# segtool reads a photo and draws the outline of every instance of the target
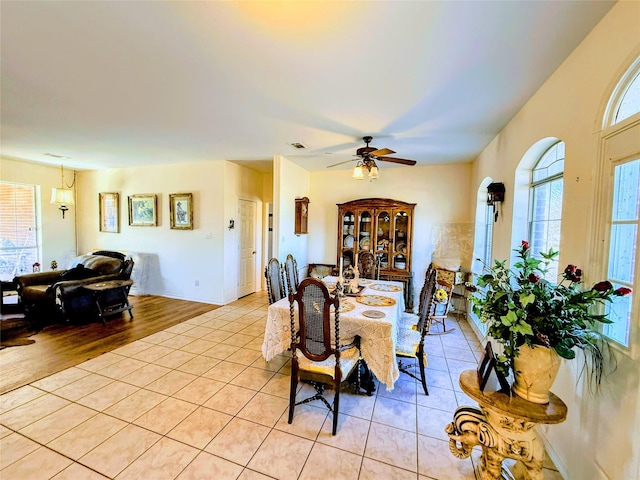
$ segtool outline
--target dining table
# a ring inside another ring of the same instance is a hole
[[[347,343],[356,336],[360,337],[361,355],[370,371],[389,391],[393,390],[394,384],[400,375],[395,354],[396,349],[398,324],[405,307],[402,282],[365,279],[359,279],[359,291],[347,294],[340,298],[339,314],[341,344]],[[286,297],[269,305],[262,351],[264,359],[268,361],[289,348],[291,344],[291,324],[289,299]],[[338,277],[329,276],[321,279],[327,286],[330,292],[334,289]],[[298,306],[294,305],[294,323],[297,329]]]

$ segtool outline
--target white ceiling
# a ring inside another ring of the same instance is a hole
[[[279,154],[312,171],[351,158],[364,135],[374,135],[372,146],[396,150],[393,156],[417,160],[421,164],[471,161],[503,127],[615,3],[592,1],[467,1],[253,2],[1,1],[1,153],[5,156],[81,169],[217,160],[239,161],[261,168]],[[287,145],[294,141],[309,147],[301,152]]]

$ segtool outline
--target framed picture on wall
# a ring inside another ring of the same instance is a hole
[[[295,203],[294,234],[298,235],[301,234],[308,234],[308,210],[309,198],[305,197],[301,198],[296,198]]]
[[[101,192],[99,195],[99,219],[100,225],[99,230],[102,232],[115,233],[119,233],[120,229],[119,206],[119,193],[111,192]]]
[[[137,194],[128,197],[129,213],[129,225],[134,226],[157,226],[157,194]]]
[[[170,229],[193,229],[193,195],[190,193],[177,193],[169,195],[170,217]]]

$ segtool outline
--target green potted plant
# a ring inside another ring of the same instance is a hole
[[[582,288],[582,271],[574,265],[568,265],[562,274],[561,280],[556,284],[545,279],[549,265],[558,255],[558,251],[541,252],[541,259],[531,256],[528,242],[522,241],[521,246],[515,250],[518,260],[511,269],[506,267],[506,261],[495,260],[493,265],[477,278],[476,285],[467,285],[473,293],[471,299],[473,311],[487,327],[487,334],[503,346],[503,352],[497,356],[497,369],[506,376],[513,372],[515,393],[537,403],[547,403],[548,391],[557,373],[560,361],[558,357],[569,359],[575,358],[575,347],[585,352],[585,365],[589,379],[597,389],[601,382],[608,345],[596,328],[598,323],[611,323],[598,307],[612,301],[613,297],[627,295],[632,291],[624,287],[615,289],[609,281],[601,281],[588,290]],[[526,353],[535,352],[538,358],[533,362],[550,361],[551,367],[535,365],[533,374],[526,373],[518,363]],[[533,383],[541,377],[548,382],[539,393]]]

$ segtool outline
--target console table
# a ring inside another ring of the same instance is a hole
[[[483,448],[480,465],[480,480],[502,479],[502,460],[509,458],[521,461],[526,469],[525,478],[529,480],[543,480],[544,446],[535,429],[537,424],[556,424],[564,421],[567,414],[567,407],[561,399],[550,392],[550,401],[546,404],[536,404],[523,399],[515,395],[511,396],[501,391],[480,390],[476,370],[468,370],[461,373],[459,381],[462,390],[479,404],[480,409],[462,406],[456,410],[453,422],[444,429],[450,437],[450,452],[458,458],[468,458],[474,445],[479,445]]]
[[[133,318],[132,307],[128,300],[129,289],[133,284],[133,280],[112,280],[110,281],[84,285],[83,288],[91,292],[97,309],[98,315],[105,326],[106,324],[105,316],[111,315],[125,311],[129,312],[130,318]]]

